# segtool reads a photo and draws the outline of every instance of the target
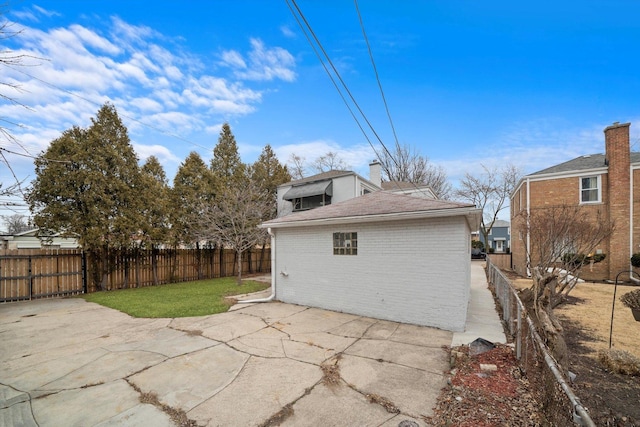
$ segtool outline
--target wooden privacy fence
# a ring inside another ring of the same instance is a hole
[[[81,251],[14,250],[0,252],[0,302],[11,301],[78,294],[86,291],[86,258]]]
[[[14,250],[0,252],[0,302],[79,294],[100,290],[92,278],[98,276],[93,270],[94,263],[90,254],[81,251],[67,250],[48,251],[44,250]],[[231,250],[210,249],[144,250],[122,251],[110,259],[110,272],[106,281],[108,290],[141,287],[162,284],[232,276],[237,275],[236,254]],[[256,248],[243,253],[243,274],[271,272],[270,248]]]
[[[501,270],[510,270],[512,267],[512,257],[511,253],[491,253],[486,256],[490,258],[491,263]]]

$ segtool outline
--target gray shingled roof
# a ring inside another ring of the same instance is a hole
[[[334,178],[342,176],[351,175],[356,175],[355,172],[346,170],[332,170],[325,172],[304,178],[298,180],[294,180],[290,182],[281,185],[297,185],[305,183]]]
[[[567,172],[594,169],[606,166],[605,161],[605,155],[601,153],[596,154],[585,155],[551,167],[538,171],[529,175],[531,176]],[[631,152],[630,157],[631,163],[636,163],[640,162],[640,152]]]
[[[314,220],[359,217],[417,212],[425,212],[438,210],[475,209],[475,205],[462,203],[416,197],[379,191],[311,210],[293,213],[289,215],[268,221],[262,224],[265,226]]]

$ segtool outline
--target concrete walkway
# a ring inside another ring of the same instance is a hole
[[[483,338],[494,343],[505,343],[507,342],[503,327],[491,292],[488,287],[484,266],[486,261],[474,260],[471,263],[471,278],[470,301],[467,312],[467,318],[465,332],[457,332],[453,334],[451,346],[454,347],[471,343],[478,338]]]

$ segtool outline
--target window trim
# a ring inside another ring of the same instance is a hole
[[[579,204],[593,204],[602,203],[602,186],[601,175],[588,175],[584,176],[579,176]],[[583,191],[591,191],[593,190],[597,190],[597,200],[591,200],[583,201]],[[596,188],[589,188],[583,189],[583,180],[590,178],[596,178]]]
[[[332,235],[332,239],[333,255],[357,255],[358,247],[357,243],[358,239],[357,232],[334,232]],[[350,242],[347,246],[346,242]]]

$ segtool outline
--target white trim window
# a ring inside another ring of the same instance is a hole
[[[601,180],[600,174],[596,176],[580,177],[580,203],[583,204],[593,203],[597,203],[601,202]]]

